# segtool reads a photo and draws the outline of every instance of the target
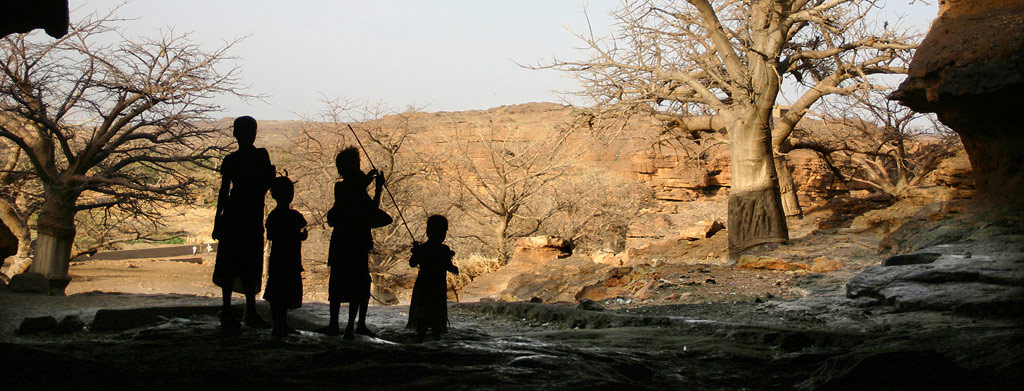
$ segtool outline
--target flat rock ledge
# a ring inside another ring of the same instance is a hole
[[[988,255],[972,255],[972,250],[978,250],[978,244],[969,242],[932,246],[910,254],[899,255],[897,259],[883,261],[883,266],[870,267],[849,281],[846,286],[846,296],[862,306],[885,305],[902,312],[922,310],[945,311],[982,317],[1024,317],[1024,254],[1017,249],[1008,249]]]

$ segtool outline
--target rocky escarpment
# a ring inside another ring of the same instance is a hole
[[[990,198],[1020,200],[1024,197],[1024,145],[1018,113],[1024,102],[1024,34],[1024,3],[1012,0],[947,0],[941,3],[940,13],[917,51],[909,69],[909,75],[893,97],[917,111],[936,113],[940,120],[959,134],[969,155],[979,193]]]
[[[704,197],[726,194],[731,184],[730,152],[726,145],[718,145],[702,148],[697,142],[684,142],[682,147],[639,151],[632,158],[632,170],[653,189],[655,198],[663,202],[681,202],[690,201]],[[849,190],[849,186],[839,182],[816,152],[804,149],[789,152],[788,159],[801,205],[806,207],[815,201],[829,197],[833,190]]]

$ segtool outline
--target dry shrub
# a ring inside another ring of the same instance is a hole
[[[458,258],[453,259],[453,263],[459,268],[460,273],[458,276],[451,274],[447,274],[447,282],[449,286],[459,290],[468,285],[473,280],[478,277],[498,270],[504,264],[497,258],[485,257],[475,253],[465,258]]]

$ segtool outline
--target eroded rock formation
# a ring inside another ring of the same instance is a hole
[[[947,0],[941,3],[939,14],[911,63],[908,77],[892,97],[917,111],[937,113],[940,120],[959,134],[970,157],[979,195],[989,198],[1019,200],[1024,199],[1024,140],[1019,112],[1024,103],[1024,2],[1017,0]]]

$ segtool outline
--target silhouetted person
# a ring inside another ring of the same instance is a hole
[[[270,303],[273,326],[273,335],[280,336],[298,333],[287,325],[287,310],[301,307],[302,302],[301,255],[301,242],[309,236],[305,228],[307,223],[300,212],[290,208],[294,193],[294,185],[288,177],[276,177],[272,183],[270,190],[272,198],[277,202],[277,206],[271,211],[266,220],[267,239],[271,241],[271,250],[269,258],[267,286],[263,298]]]
[[[334,188],[335,202],[327,216],[327,223],[334,228],[331,237],[328,259],[330,270],[329,289],[330,323],[319,331],[335,336],[340,333],[338,320],[341,302],[350,302],[345,339],[354,339],[354,333],[375,336],[366,326],[365,320],[370,294],[371,281],[368,266],[369,254],[373,246],[372,228],[381,227],[392,223],[392,218],[379,209],[381,191],[384,185],[384,177],[374,169],[367,174],[361,171],[359,151],[350,147],[339,152],[336,158],[336,165],[342,181],[336,183]],[[373,199],[367,194],[367,187],[371,182],[376,185]],[[358,313],[358,327],[354,323]]]
[[[446,237],[448,226],[448,221],[444,216],[434,215],[428,218],[426,227],[428,240],[424,243],[413,242],[412,255],[409,262],[411,268],[419,266],[419,271],[414,286],[409,311],[409,320],[406,328],[416,329],[417,335],[417,342],[422,342],[426,336],[427,328],[431,329],[434,339],[440,340],[441,334],[447,332],[448,327],[447,310],[447,285],[446,272],[459,275],[459,270],[451,261],[455,253],[443,242]]]
[[[264,197],[276,172],[270,161],[267,150],[253,146],[256,137],[257,123],[252,117],[244,116],[236,119],[233,125],[233,133],[239,148],[225,157],[220,168],[222,179],[218,197],[213,236],[219,243],[213,278],[213,282],[222,288],[223,296],[222,326],[229,328],[238,327],[238,320],[231,312],[231,291],[243,293],[246,299],[245,324],[251,327],[268,328],[269,324],[258,316],[255,307],[255,298],[261,287],[263,267],[263,233]]]

